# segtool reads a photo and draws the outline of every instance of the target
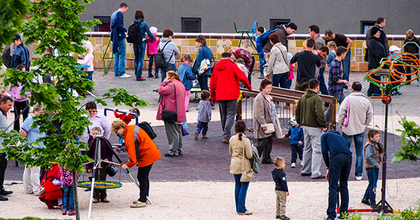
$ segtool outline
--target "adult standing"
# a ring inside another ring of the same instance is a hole
[[[193,67],[193,73],[197,75],[197,77],[201,90],[208,90],[209,92],[208,83],[208,78],[211,77],[212,71],[211,73],[211,68],[210,68],[203,73],[201,74],[198,73],[199,68],[203,58],[209,60],[211,65],[213,54],[211,50],[207,45],[206,42],[206,38],[202,35],[201,34],[197,36],[195,40],[196,44],[199,48]]]
[[[319,26],[314,24],[314,25],[309,26],[309,34],[311,38],[315,40],[314,50],[322,50],[320,49],[326,46],[324,39],[320,36],[320,30]],[[317,78],[320,82],[320,90],[322,94],[327,95],[328,95],[328,90],[326,84],[325,85],[324,73],[326,66],[326,56],[318,54],[320,57],[321,64],[321,68],[319,68],[319,74]],[[328,56],[328,52],[327,51],[327,54]],[[328,47],[327,50],[328,51]]]
[[[273,33],[276,33],[279,37],[279,39],[282,44],[288,49],[288,43],[287,36],[288,36],[295,33],[297,29],[297,25],[295,23],[291,22],[285,25],[284,24],[280,25],[277,26],[276,29],[279,29]],[[271,50],[273,46],[270,42],[267,42],[264,47],[263,51],[268,54]]]
[[[137,177],[140,187],[140,198],[129,206],[132,208],[136,208],[145,207],[150,187],[149,174],[153,164],[162,157],[157,147],[153,141],[145,131],[136,125],[127,125],[121,120],[116,120],[112,122],[112,131],[119,135],[124,135],[124,140],[126,149],[129,157],[129,161],[121,166],[125,171],[128,167],[132,167],[137,164],[138,168]]]
[[[172,40],[174,35],[172,30],[170,29],[164,29],[161,40],[158,46],[159,50],[163,51],[164,56],[165,60],[167,63],[167,67],[165,68],[161,68],[161,82],[162,82],[167,78],[166,73],[169,71],[176,71],[175,60],[175,55],[179,55],[180,53],[176,45]]]
[[[82,136],[80,137],[80,141],[83,141],[89,143],[92,138],[92,128],[97,127],[101,130],[101,133],[108,141],[111,133],[111,126],[107,118],[102,114],[98,113],[96,104],[92,101],[87,103],[86,104],[85,109],[89,112],[88,119],[92,124],[93,125],[88,125]]]
[[[326,41],[333,41],[335,42],[337,47],[342,46],[346,48],[347,50],[347,54],[345,58],[342,62],[343,70],[343,79],[349,81],[350,66],[351,60],[351,50],[352,40],[344,35],[345,34],[338,33],[334,33],[330,30],[326,30],[325,33],[325,37]],[[347,85],[342,86],[347,90]]]
[[[156,119],[158,120],[162,120],[162,111],[165,110],[176,112],[176,117],[177,117],[175,122],[164,121],[165,130],[169,144],[169,148],[168,153],[163,154],[166,157],[177,157],[183,155],[182,146],[183,148],[182,139],[182,123],[186,121],[185,104],[185,88],[181,81],[180,76],[173,71],[167,72],[167,76],[160,86],[158,92],[161,96]]]
[[[221,58],[222,58],[215,66],[211,77],[210,86],[211,98],[213,103],[219,102],[219,106],[221,122],[223,133],[223,142],[228,144],[231,136],[231,129],[234,123],[238,104],[237,100],[239,97],[240,92],[239,85],[240,80],[250,91],[253,87],[249,84],[248,80],[243,73],[234,62],[230,59],[231,55],[229,52],[223,52]]]
[[[371,32],[373,27],[375,27],[379,28],[380,32],[381,32],[380,39],[381,44],[384,46],[388,56],[389,45],[388,43],[388,39],[384,31],[383,30],[386,24],[386,20],[382,17],[378,17],[374,26],[368,29],[366,33],[366,43],[367,49],[369,46],[369,40],[371,36]]]
[[[148,25],[144,20],[144,13],[140,10],[136,10],[135,15],[135,19],[136,19],[134,23],[139,23],[140,32],[141,34],[142,40],[139,44],[134,43],[133,46],[135,58],[134,61],[135,69],[136,81],[145,81],[145,78],[142,77],[142,73],[144,58],[147,43],[146,32],[148,36],[154,40],[156,40],[156,38],[151,32]]]
[[[273,136],[279,139],[282,137],[281,127],[277,116],[276,115],[276,108],[271,96],[270,95],[272,87],[272,82],[267,79],[263,79],[260,85],[260,93],[256,97],[254,101],[254,119],[253,123],[254,131],[254,137],[257,138],[258,145],[257,148],[260,158],[262,158],[262,163],[271,163],[273,162],[270,155],[272,147],[273,140]],[[268,124],[273,124],[276,132],[268,134],[264,132],[268,129]]]
[[[15,68],[20,64],[24,66],[25,68],[24,72],[25,71],[29,71],[30,65],[29,51],[28,50],[23,43],[20,35],[19,34],[15,34],[15,38],[13,40],[13,44],[15,47],[15,51],[14,49],[12,59],[11,61],[10,68]]]
[[[404,41],[403,48],[403,52],[409,52],[407,53],[417,54],[417,57],[419,57],[419,53],[420,51],[419,46],[420,48],[420,43],[419,39],[415,37],[414,32],[410,29],[409,28],[406,32],[406,38]],[[411,76],[412,70],[411,72],[412,67],[407,65],[405,70],[407,75],[406,77],[406,81],[411,80]],[[408,62],[413,65],[415,63],[413,62]]]
[[[305,138],[304,142],[305,144],[303,152],[303,166],[301,172],[301,176],[311,176],[312,179],[317,179],[324,178],[320,171],[322,159],[320,140],[323,130],[327,130],[322,99],[318,96],[320,82],[316,79],[311,79],[309,82],[309,88],[304,95],[300,98],[296,108],[296,119],[297,123],[303,126],[304,138]]]
[[[11,97],[7,96],[3,96],[0,100],[0,129],[4,129],[3,130],[7,129],[6,132],[8,132],[8,128],[7,113],[12,107],[13,103],[13,99]],[[6,153],[0,153],[0,201],[8,201],[8,198],[4,196],[14,193],[11,191],[6,191],[3,186],[4,180],[5,171],[7,167],[7,164]],[[0,137],[0,149],[3,149],[3,144],[4,138]]]
[[[384,46],[382,44],[380,38],[381,33],[379,28],[374,26],[371,30],[371,36],[369,40],[368,55],[368,71],[372,71],[380,66],[380,63],[381,59],[387,56],[387,53]],[[374,84],[370,82],[367,94],[369,96],[379,96],[381,95],[381,91],[379,87]],[[373,74],[370,76],[377,80],[380,80],[380,75],[377,75]]]
[[[372,111],[372,107],[370,102],[366,96],[361,92],[362,88],[361,83],[356,81],[352,83],[351,90],[351,94],[345,98],[340,107],[339,114],[337,121],[338,125],[342,130],[342,135],[347,142],[349,149],[351,145],[353,138],[355,143],[356,157],[356,161],[355,172],[356,180],[362,180],[363,166],[364,161],[363,154],[363,143],[365,130],[368,125],[372,120],[373,115]],[[346,126],[343,125],[348,113],[348,125]]]
[[[292,58],[290,61],[291,64],[298,62],[297,80],[296,78],[295,90],[304,91],[308,90],[308,83],[310,80],[315,78],[316,67],[321,67],[321,62],[319,56],[314,54],[312,51],[314,47],[315,41],[312,39],[308,39],[307,42],[306,48],[304,51],[296,53]]]
[[[251,84],[251,79],[252,69],[254,68],[255,60],[253,56],[250,52],[245,49],[241,48],[234,48],[229,50],[229,53],[231,53],[231,60],[232,58],[233,62],[236,62],[237,59],[241,58],[244,60],[246,68],[248,69],[248,79],[250,86]]]
[[[29,107],[29,98],[30,92],[26,91],[24,95],[21,95],[21,90],[23,89],[24,85],[22,85],[19,81],[17,86],[13,85],[10,85],[10,89],[9,92],[10,96],[14,99],[14,113],[15,117],[14,126],[14,130],[19,131],[20,129],[20,117],[21,113],[24,121],[27,117],[28,117],[30,105]],[[19,64],[16,69],[22,70],[22,72],[24,68],[23,65]]]
[[[2,56],[2,61],[5,66],[5,67],[10,68],[11,63],[12,59],[11,52],[11,47],[8,45],[6,45],[3,51]]]
[[[349,173],[351,169],[352,158],[352,154],[348,147],[345,139],[336,131],[331,131],[327,133],[322,135],[321,140],[321,145],[323,158],[326,165],[327,169],[326,177],[329,183],[329,194],[327,214],[329,220],[334,220],[336,216],[337,193],[339,190],[341,198],[340,213],[340,218],[344,216],[342,215],[347,213],[349,201],[348,182]]]
[[[236,135],[232,136],[230,140],[229,147],[229,153],[231,156],[230,173],[234,175],[235,183],[235,202],[236,210],[239,215],[250,215],[253,213],[247,210],[245,204],[248,186],[249,186],[249,182],[242,182],[240,181],[244,171],[248,171],[251,170],[251,165],[249,159],[253,158],[252,148],[249,140],[244,133],[246,129],[246,125],[244,121],[240,120],[236,122],[235,127]]]
[[[111,14],[111,39],[113,44],[113,48],[114,60],[114,71],[115,77],[127,78],[131,76],[125,73],[126,49],[126,41],[125,41],[127,30],[124,26],[124,18],[123,14],[127,13],[128,5],[124,2],[119,5],[119,9]]]
[[[268,75],[266,76],[272,77],[272,80],[273,86],[284,88],[286,88],[286,83],[288,79],[287,74],[289,70],[289,61],[287,58],[287,49],[280,41],[278,35],[273,33],[269,37],[270,42],[274,45],[273,46],[270,52],[271,54],[268,63],[268,70],[267,68]]]

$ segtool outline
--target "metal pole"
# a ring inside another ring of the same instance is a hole
[[[383,168],[382,175],[382,187],[381,191],[382,193],[381,210],[385,212],[386,213],[385,205],[386,199],[385,201],[386,187],[386,172],[387,156],[386,152],[387,146],[387,140],[388,116],[388,109],[389,103],[387,102],[385,106],[385,128],[384,132],[385,132],[384,136],[383,155],[383,159],[382,170]]]
[[[95,178],[97,170],[97,167],[101,168],[101,161],[102,163],[101,154],[101,149],[100,140],[101,136],[100,134],[101,130],[99,128],[98,130],[98,135],[95,136],[96,146],[93,166],[93,170],[92,174],[93,174],[92,178],[91,187],[91,192],[89,205],[88,218],[91,218],[91,212],[93,201],[94,188]]]

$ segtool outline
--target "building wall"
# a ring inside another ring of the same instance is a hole
[[[264,0],[260,1],[242,0],[235,1],[229,0],[175,0],[120,0],[125,2],[130,6],[124,17],[126,28],[134,19],[135,10],[142,10],[145,15],[145,21],[151,26],[155,26],[161,31],[166,28],[170,28],[175,32],[181,32],[181,17],[201,18],[202,33],[234,33],[234,28],[231,22],[235,22],[239,30],[250,29],[255,20],[261,25],[269,28],[269,19],[289,19],[298,25],[297,33],[304,34],[308,33],[308,27],[313,24],[319,25],[322,33],[327,29],[344,34],[360,34],[360,20],[375,20],[380,16],[385,17],[386,21],[385,33],[390,34],[405,34],[406,30],[410,28],[416,33],[420,33],[420,26],[418,22],[420,18],[419,8],[420,4],[419,0],[401,0],[397,1],[383,0],[356,1],[346,0],[317,0],[297,0],[293,1],[277,0]],[[97,0],[86,6],[86,12],[81,15],[82,20],[92,19],[96,16],[110,16],[118,7],[120,1],[102,0]]]

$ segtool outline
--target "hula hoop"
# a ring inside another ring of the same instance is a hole
[[[95,189],[113,189],[122,187],[122,185],[120,182],[108,181],[95,181],[94,186]],[[78,187],[85,188],[91,188],[91,181],[79,181],[78,183]]]

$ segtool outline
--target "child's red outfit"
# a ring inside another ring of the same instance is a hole
[[[47,204],[48,208],[49,209],[53,209],[54,207],[59,205],[58,203],[58,199],[62,197],[63,194],[61,188],[53,183],[54,179],[60,180],[61,175],[60,172],[60,168],[57,163],[51,163],[52,167],[48,170],[46,172],[43,179],[40,184],[43,189],[42,189],[38,198],[43,202]]]
[[[114,110],[114,115],[115,117],[120,119],[126,123],[128,125],[130,123],[134,116],[130,114],[128,115],[124,113],[120,114],[116,112],[118,111]]]

